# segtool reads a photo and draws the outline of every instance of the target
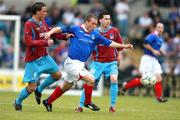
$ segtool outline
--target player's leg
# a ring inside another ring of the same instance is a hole
[[[109,112],[115,112],[115,107],[117,100],[118,90],[118,86],[117,75],[112,74],[110,77],[110,82],[111,80],[110,85],[110,91],[109,89],[110,95],[110,105]]]
[[[25,73],[23,78],[23,82],[28,82],[28,86],[22,89],[15,101],[15,110],[22,110],[22,101],[25,99],[34,91],[37,84],[37,81],[40,75],[41,74],[36,71],[38,71],[38,67],[37,66],[36,61],[32,61],[34,62],[26,63],[25,69]]]
[[[44,89],[52,84],[61,78],[62,75],[58,68],[57,64],[54,61],[50,56],[46,56],[44,57],[43,57],[39,64],[41,64],[40,68],[39,69],[43,72],[48,73],[51,75],[47,75],[49,76],[36,88],[35,93],[36,100],[39,105],[41,101],[41,94]]]
[[[22,101],[28,97],[35,89],[36,87],[36,83],[28,83],[28,86],[22,89],[15,101],[15,110],[20,110],[21,112],[22,108]]]
[[[152,70],[152,66],[151,68],[152,64],[151,60],[152,62],[151,58],[147,57],[149,56],[144,55],[144,57],[143,55],[140,62],[139,71],[142,75],[145,73],[153,71]],[[123,91],[125,91],[132,88],[140,86],[142,86],[141,77],[136,77],[132,79],[128,82],[124,82],[122,88],[123,86]]]
[[[104,63],[108,65],[105,66],[107,66],[105,70],[105,76],[106,78],[110,78],[110,87],[109,91],[110,95],[110,105],[109,112],[115,112],[115,107],[117,99],[118,91],[118,78],[117,80],[118,76],[118,71],[117,62],[113,62],[109,63]]]
[[[84,106],[94,111],[99,111],[100,109],[98,106],[93,103],[91,99],[92,97],[92,93],[95,81],[93,76],[91,75],[84,75],[86,76],[81,76],[82,80],[83,80],[87,82],[84,84],[84,89],[85,97]]]
[[[84,70],[84,63],[80,61],[69,59],[71,58],[67,58],[65,61],[64,66],[64,68],[67,73],[67,75],[65,77],[65,81],[62,86],[58,86],[54,91],[49,98],[44,101],[43,102],[47,109],[47,111],[52,111],[52,105],[51,105],[53,101],[60,97],[61,95],[72,87],[74,83],[78,81],[80,78],[81,80],[81,73],[83,77],[85,75],[86,75],[86,71]],[[85,73],[83,72],[85,71]],[[49,108],[51,109],[48,109]]]
[[[160,65],[158,61],[156,60],[154,60],[153,63],[153,72],[155,73],[157,82],[156,83],[154,86],[155,95],[157,100],[159,101],[157,102],[167,102],[167,99],[163,97],[163,91],[162,82],[162,78],[161,73],[162,75],[162,70]]]
[[[93,74],[93,75],[95,79],[95,85],[98,85],[98,83],[102,74],[104,69],[99,63],[100,62],[92,62],[91,64],[91,68],[90,73]],[[79,107],[75,108],[75,111],[77,112],[81,112],[84,110],[82,108],[84,107],[85,95],[84,89],[83,88],[82,93],[80,99]]]
[[[43,103],[46,108],[48,112],[52,112],[52,103],[61,96],[73,86],[73,83],[71,82],[64,81],[64,82],[61,86],[57,86],[53,92],[47,99],[43,101]]]
[[[125,91],[132,88],[140,86],[142,86],[141,79],[140,77],[136,77],[132,79],[128,82],[123,82],[123,86],[121,87],[123,87],[123,91]]]

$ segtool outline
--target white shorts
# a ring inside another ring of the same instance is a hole
[[[148,55],[143,55],[141,59],[140,64],[139,70],[142,75],[146,74],[144,73],[160,74],[162,73],[162,70],[160,64],[156,58]]]
[[[77,82],[80,78],[81,75],[82,77],[88,75],[93,76],[89,71],[85,69],[85,63],[78,60],[72,60],[72,59],[68,57],[65,61],[64,66],[65,72],[66,70],[66,75],[64,79],[65,81],[73,83],[71,82]]]

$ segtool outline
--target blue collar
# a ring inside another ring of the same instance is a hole
[[[42,25],[42,21],[38,22],[34,19],[32,18],[31,18],[28,20],[38,25],[39,26],[41,26]]]

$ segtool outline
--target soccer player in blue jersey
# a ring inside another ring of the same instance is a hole
[[[110,103],[109,112],[115,112],[115,107],[118,91],[118,78],[117,80],[118,74],[118,67],[117,67],[119,55],[120,55],[121,49],[113,48],[105,46],[102,44],[98,44],[93,52],[93,53],[92,57],[93,61],[91,65],[91,69],[90,71],[93,75],[95,79],[95,85],[99,85],[98,84],[101,77],[103,73],[106,79],[110,79],[110,87],[109,91],[110,95]],[[106,11],[104,11],[99,14],[98,22],[99,20],[100,25],[96,30],[102,34],[100,35],[102,35],[107,38],[118,43],[122,44],[122,39],[120,35],[119,30],[116,28],[111,26],[111,18],[110,14]],[[79,107],[74,110],[78,112],[83,112],[85,97],[84,88],[80,99]]]
[[[47,111],[51,112],[52,110],[52,102],[54,101],[71,88],[78,80],[83,80],[87,82],[84,84],[84,88],[85,98],[84,106],[94,111],[98,111],[99,107],[92,103],[91,98],[93,88],[95,81],[94,77],[90,72],[85,69],[85,63],[91,54],[92,52],[98,44],[102,44],[106,46],[123,49],[124,48],[132,48],[132,44],[126,44],[124,45],[110,40],[102,36],[98,31],[94,30],[96,28],[97,24],[97,18],[93,15],[91,14],[85,17],[85,23],[80,26],[73,26],[68,30],[62,30],[63,31],[68,32],[74,34],[74,37],[70,39],[70,44],[68,50],[68,57],[65,61],[64,66],[65,70],[67,73],[67,75],[63,84],[57,87],[54,91],[47,99],[43,101],[44,106],[46,107]],[[47,34],[47,38],[52,34],[57,32],[61,30],[60,28],[57,27],[57,29],[52,30]]]
[[[156,26],[156,28],[154,32],[150,34],[145,38],[144,45],[144,54],[141,59],[139,70],[142,76],[147,73],[154,74],[156,77],[157,82],[156,83],[154,86],[155,96],[156,94],[156,99],[160,102],[165,102],[168,100],[162,96],[163,91],[162,86],[162,75],[161,77],[162,70],[160,64],[157,59],[157,56],[163,55],[164,53],[161,49],[161,48],[163,41],[162,37],[161,36],[164,30],[164,25],[161,23],[157,23]],[[138,78],[134,78],[128,82],[124,82],[123,85],[123,91],[125,91],[129,89],[134,87],[143,85],[141,79],[141,78],[136,77]]]

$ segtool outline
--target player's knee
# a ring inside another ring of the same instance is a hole
[[[59,80],[62,76],[62,74],[59,70],[58,72],[51,74],[51,77],[55,79],[55,80]]]
[[[111,75],[110,77],[111,83],[117,83],[118,82],[117,79],[117,75]]]
[[[34,89],[37,87],[33,86],[28,86],[27,89],[28,93],[31,93],[36,90]]]
[[[94,86],[95,84],[95,79],[94,78],[90,78],[88,84]]]
[[[162,81],[162,77],[161,74],[157,74],[156,77],[157,82],[161,82]]]

